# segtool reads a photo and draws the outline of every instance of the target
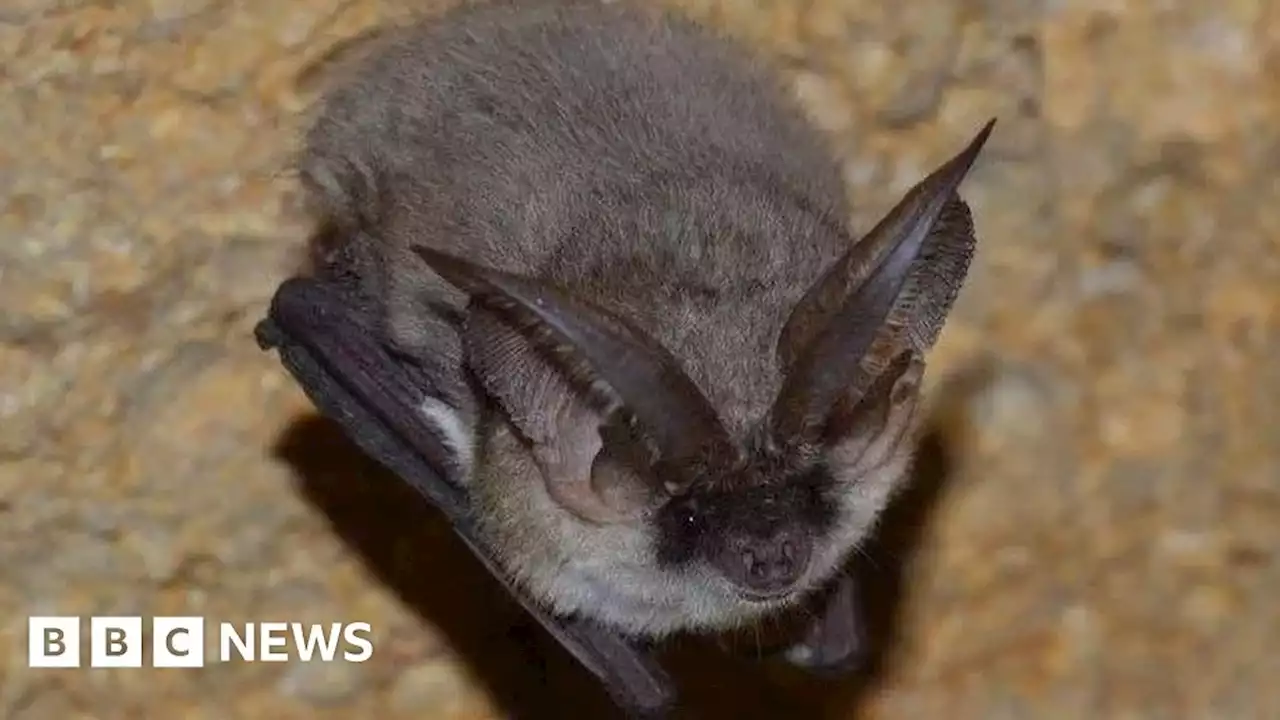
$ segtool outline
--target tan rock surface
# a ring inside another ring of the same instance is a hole
[[[894,640],[881,672],[868,685],[819,688],[786,677],[770,684],[717,673],[701,696],[733,715],[827,712],[838,718],[1280,718],[1280,362],[1280,4],[1259,0],[1199,4],[1142,0],[1027,2],[670,0],[751,40],[784,64],[817,121],[837,134],[862,225],[993,114],[1001,120],[983,164],[966,186],[982,238],[973,273],[931,367],[943,463],[932,453],[916,490],[892,515],[874,568],[874,597],[898,600],[896,615],[876,614]],[[421,4],[371,0],[7,0],[0,13],[0,520],[0,718],[483,718],[545,705],[581,684],[555,662],[544,679],[503,635],[508,608],[433,517],[381,478],[321,422],[275,360],[254,347],[250,330],[307,231],[286,160],[316,82],[311,67],[341,40]],[[236,663],[197,670],[28,670],[25,617],[35,614],[199,614],[223,620],[368,620],[378,633],[375,658],[359,667]]]

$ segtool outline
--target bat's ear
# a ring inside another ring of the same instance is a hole
[[[772,413],[773,432],[781,441],[813,441],[841,416],[867,405],[861,401],[904,352],[922,359],[937,337],[968,270],[976,240],[970,210],[956,192],[992,130],[993,120],[960,152],[911,189],[878,224],[825,272],[794,308],[780,336],[777,353],[786,374]],[[892,388],[896,380],[892,377],[884,381]],[[898,375],[910,378],[905,368]]]
[[[823,428],[821,445],[829,466],[836,477],[864,477],[889,461],[895,455],[900,444],[915,428],[923,378],[924,363],[913,351],[905,350],[890,360],[885,369],[860,397],[845,396],[838,401]]]
[[[442,278],[470,295],[467,361],[534,446],[547,473],[552,494],[568,508],[589,519],[612,520],[605,498],[618,488],[592,487],[591,464],[603,444],[598,431],[611,412],[621,408],[671,471],[663,474],[662,491],[679,494],[698,478],[698,461],[725,451],[729,438],[708,400],[666,349],[626,318],[554,284],[488,268],[423,246],[414,249]],[[635,502],[627,502],[624,515],[636,512]],[[635,498],[635,492],[620,495]]]
[[[471,306],[462,335],[469,368],[529,446],[543,476],[550,496],[560,505],[580,518],[597,523],[618,522],[641,512],[650,496],[643,487],[615,487],[602,485],[606,478],[592,471],[603,445],[601,431],[613,408],[606,399],[583,391],[518,328],[485,307]],[[611,475],[606,480],[615,482],[623,478]]]

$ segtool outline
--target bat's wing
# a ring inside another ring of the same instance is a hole
[[[477,557],[535,619],[589,671],[597,677],[618,705],[633,715],[649,717],[663,715],[674,701],[674,689],[666,673],[648,653],[603,627],[584,620],[554,618],[506,580],[477,538],[467,507],[465,491],[444,480],[445,468],[450,467],[450,453],[410,400],[435,391],[433,380],[416,366],[396,359],[379,340],[371,319],[338,285],[311,278],[295,278],[285,281],[275,293],[268,315],[254,331],[262,349],[277,349],[281,361],[322,414],[337,422],[362,450],[412,486],[447,516],[453,527]]]

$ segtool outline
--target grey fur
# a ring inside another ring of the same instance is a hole
[[[729,628],[794,601],[829,577],[868,530],[907,470],[923,363],[967,267],[970,246],[938,250],[928,257],[960,257],[942,269],[917,269],[908,294],[931,293],[922,278],[943,273],[941,295],[904,304],[906,337],[884,340],[913,357],[882,397],[856,407],[840,436],[812,449],[829,468],[837,489],[834,521],[792,593],[767,601],[751,600],[704,562],[668,567],[658,562],[652,512],[665,499],[601,438],[619,404],[605,386],[585,388],[514,328],[474,304],[415,255],[414,247],[428,246],[485,267],[551,283],[628,319],[670,352],[709,402],[733,441],[749,445],[771,409],[792,354],[777,345],[793,307],[852,244],[840,171],[826,144],[771,77],[726,40],[683,20],[620,4],[545,1],[482,3],[394,32],[323,99],[298,163],[304,185],[346,239],[331,261],[348,265],[382,310],[388,342],[439,374],[445,399],[458,415],[447,436],[458,447],[458,427],[471,434],[474,457],[462,463],[482,530],[501,565],[533,596],[559,613],[583,612],[631,635],[656,636],[679,630]],[[442,425],[437,402],[429,419]]]

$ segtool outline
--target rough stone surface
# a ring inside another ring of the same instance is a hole
[[[930,367],[937,431],[915,489],[891,514],[866,570],[876,626],[888,650],[869,679],[827,686],[786,676],[746,681],[753,669],[699,664],[691,698],[740,717],[786,711],[842,718],[1277,718],[1280,706],[1280,380],[1280,4],[1259,0],[1190,3],[1070,0],[951,2],[669,0],[754,42],[783,66],[818,123],[834,132],[863,227],[901,190],[995,114],[1001,123],[967,189],[982,238],[972,276]],[[7,0],[0,18],[0,532],[0,718],[472,718],[547,714],[585,686],[561,658],[540,665],[508,631],[511,609],[434,518],[384,479],[315,414],[272,357],[256,350],[250,330],[308,230],[286,162],[329,51],[367,28],[432,4],[370,0]],[[373,660],[355,669],[215,663],[203,670],[28,670],[25,617],[45,614],[201,615],[226,620],[370,621],[378,644]]]

